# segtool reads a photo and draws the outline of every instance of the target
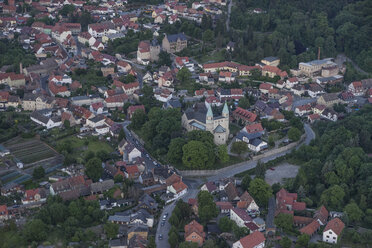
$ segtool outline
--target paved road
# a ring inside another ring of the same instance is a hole
[[[367,75],[369,74],[366,72],[357,65],[354,61],[349,58],[344,54],[340,54],[336,57],[335,61],[338,65],[340,67],[342,66],[344,62],[350,62],[356,70],[357,71],[362,74]]]
[[[159,164],[151,156],[141,144],[131,133],[127,128],[127,126],[132,122],[128,121],[126,121],[122,123],[119,123],[123,125],[124,131],[126,135],[126,140],[130,143],[132,144],[141,151],[145,162],[146,168],[148,170],[150,170],[156,166],[155,163]]]
[[[231,10],[233,2],[234,1],[230,0],[228,6],[228,14],[226,22],[226,28],[228,32],[230,29],[230,25],[229,27],[230,21]]]

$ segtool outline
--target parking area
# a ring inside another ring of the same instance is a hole
[[[292,178],[296,177],[297,174],[299,169],[299,166],[294,165],[287,163],[282,163],[282,164],[266,171],[265,177],[265,181],[270,185],[272,185],[275,183],[283,183],[283,179],[286,178]]]

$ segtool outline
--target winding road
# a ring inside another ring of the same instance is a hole
[[[226,28],[228,32],[230,29],[230,25],[229,27],[230,22],[230,18],[232,5],[233,4],[232,0],[230,0],[228,6],[228,14],[226,22]]]
[[[187,202],[191,198],[195,198],[199,190],[199,186],[206,181],[217,181],[223,178],[233,177],[236,174],[255,168],[257,164],[257,160],[248,161],[240,166],[233,168],[227,172],[223,174],[216,175],[205,178],[184,178],[183,181],[187,184],[188,188],[188,192],[180,198]],[[175,206],[175,202],[174,202],[164,207],[163,211],[160,218],[160,221],[167,212],[168,214],[167,220],[165,222],[164,226],[159,225],[157,226],[156,239],[155,239],[157,247],[168,248],[170,247],[168,240],[168,233],[171,227],[168,220]],[[304,126],[306,137],[304,141],[298,145],[286,151],[268,156],[260,160],[265,163],[272,160],[291,152],[293,149],[297,149],[304,144],[309,145],[312,140],[315,139],[315,134],[309,124],[305,123]],[[159,240],[159,237],[160,233],[163,239]]]

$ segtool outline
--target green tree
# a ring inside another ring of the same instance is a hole
[[[45,169],[41,166],[36,167],[33,171],[33,178],[37,180],[43,178],[45,175]]]
[[[218,146],[218,152],[217,150],[219,160],[223,163],[225,163],[229,161],[229,157],[227,149],[227,146],[225,145],[222,145]]]
[[[199,217],[202,222],[206,223],[210,220],[218,215],[218,210],[213,198],[213,196],[207,191],[200,191],[198,194],[198,213]]]
[[[131,124],[130,124],[132,128],[136,130],[140,130],[145,123],[147,119],[146,113],[143,110],[139,109],[133,113],[131,120]]]
[[[279,242],[280,246],[283,248],[291,248],[292,244],[292,241],[286,236],[284,236]]]
[[[247,152],[248,151],[248,147],[246,143],[242,141],[237,141],[239,142],[234,142],[232,145],[231,150],[232,152],[240,155]]]
[[[301,132],[298,128],[294,127],[292,127],[288,132],[288,138],[293,141],[297,141],[299,140],[301,136]]]
[[[70,121],[69,120],[65,120],[63,124],[66,129],[69,129],[70,127]]]
[[[257,178],[261,178],[263,179],[265,178],[266,168],[265,164],[263,163],[259,160],[257,163],[256,167],[255,168],[255,174]]]
[[[248,98],[244,97],[240,99],[238,105],[240,107],[244,109],[248,109],[250,106],[250,102]]]
[[[119,227],[119,225],[117,224],[111,223],[107,223],[104,225],[104,229],[109,239],[112,239],[116,237],[118,233]]]
[[[303,247],[308,247],[309,242],[310,240],[310,236],[306,234],[301,234],[298,238],[296,243],[296,247],[302,248]]]
[[[344,189],[337,185],[335,185],[322,192],[320,199],[321,204],[323,204],[329,209],[333,209],[335,210],[340,209],[344,201],[345,194]]]
[[[202,36],[203,42],[208,43],[213,41],[214,39],[214,32],[211,30],[210,29],[206,30],[203,34],[203,38]]]
[[[171,232],[169,236],[168,241],[171,247],[173,248],[177,247],[177,246],[179,242],[179,238],[177,233],[173,232]]]
[[[185,242],[180,243],[178,247],[181,248],[197,248],[199,247],[198,243],[194,242],[189,242],[185,241]]]
[[[176,77],[178,81],[182,84],[192,83],[191,82],[191,78],[192,74],[191,73],[187,68],[188,67],[183,67],[183,68],[179,70]]]
[[[195,141],[191,140],[187,144],[183,146],[183,156],[182,158],[183,164],[190,168],[199,169],[204,169],[209,167],[214,164],[214,160],[210,160],[210,158],[208,150],[204,143],[199,141]]]
[[[241,186],[244,191],[248,191],[251,180],[252,182],[251,176],[247,174],[247,175],[244,176],[241,183]]]
[[[44,222],[43,222],[39,219],[34,219],[27,222],[23,229],[23,234],[26,240],[29,242],[35,241],[38,242],[45,240],[47,237],[47,227]]]
[[[118,140],[121,141],[126,138],[125,132],[123,128],[121,128],[119,133]]]
[[[85,171],[86,175],[90,178],[95,182],[97,182],[100,178],[103,172],[102,163],[102,161],[98,158],[91,158],[87,163],[85,167]]]
[[[172,62],[172,61],[169,54],[167,52],[163,51],[162,50],[159,54],[159,59],[158,64],[161,65],[171,66]]]
[[[350,222],[354,223],[356,222],[360,222],[364,215],[363,211],[361,210],[355,202],[351,202],[345,206],[344,211],[345,212],[348,214],[349,220]]]
[[[276,226],[285,232],[291,232],[293,229],[293,216],[289,214],[280,213],[275,217],[274,222]]]
[[[124,180],[123,176],[120,174],[118,174],[114,176],[114,182],[117,183],[122,183]]]
[[[230,232],[232,228],[233,224],[231,220],[227,217],[225,216],[221,218],[220,219],[218,223],[218,226],[222,232]]]
[[[260,178],[254,178],[250,183],[249,188],[249,192],[255,200],[256,201],[258,205],[262,207],[267,205],[268,201],[268,200],[272,195],[272,190],[270,186],[264,180]]]
[[[177,164],[182,162],[183,152],[183,147],[186,143],[185,139],[181,138],[176,138],[171,140],[168,151],[167,156],[168,161],[171,163]]]

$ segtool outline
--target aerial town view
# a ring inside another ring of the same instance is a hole
[[[0,0],[0,248],[72,248],[76,247],[129,248],[265,248],[372,248],[372,0],[106,0]]]

